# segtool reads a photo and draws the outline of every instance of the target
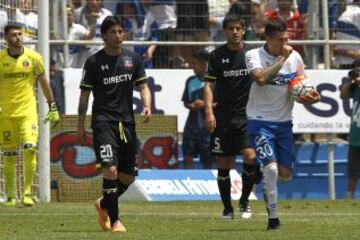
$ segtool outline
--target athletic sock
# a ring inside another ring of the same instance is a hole
[[[249,164],[243,163],[242,180],[242,194],[240,200],[240,204],[247,204],[249,200],[249,197],[253,188],[254,183],[253,179],[254,181],[255,168],[255,164]]]
[[[119,198],[127,189],[128,189],[129,185],[127,185],[120,181],[120,179],[117,179],[118,189],[118,194],[117,194]]]
[[[277,207],[277,182],[278,170],[277,165],[276,163],[272,163],[260,169],[263,173],[263,187],[264,199],[265,201],[269,219],[278,218]]]
[[[231,198],[231,188],[230,173],[229,175],[230,169],[218,169],[218,173],[217,180],[220,194],[221,198],[223,204],[225,209],[228,210],[232,209]]]
[[[24,188],[23,190],[24,194],[31,194],[32,191],[31,190],[32,185],[34,176],[36,171],[37,161],[36,156],[36,152],[34,149],[30,148],[26,149],[24,149]]]
[[[4,153],[3,160],[3,171],[5,182],[5,186],[7,197],[15,199],[16,197],[16,170],[15,165],[17,157],[15,152],[13,155],[7,154],[10,156],[4,155],[8,153]]]
[[[103,178],[103,205],[107,211],[108,214],[110,218],[111,227],[118,219],[118,203],[117,188],[117,179],[111,180]]]

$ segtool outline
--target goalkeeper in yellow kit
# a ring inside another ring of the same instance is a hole
[[[16,202],[16,171],[15,167],[17,158],[17,147],[22,146],[24,150],[24,185],[22,199],[22,204],[26,206],[32,206],[34,203],[32,199],[31,187],[36,169],[37,157],[38,125],[38,119],[35,88],[36,82],[38,81],[49,104],[49,111],[43,122],[49,121],[56,124],[59,120],[59,116],[52,92],[45,75],[44,68],[41,57],[38,53],[23,46],[23,38],[21,26],[10,24],[4,28],[5,37],[8,47],[0,52],[0,144],[3,154],[3,170],[7,199],[6,206],[15,206]]]

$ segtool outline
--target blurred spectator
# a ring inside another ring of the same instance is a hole
[[[141,41],[158,41],[158,26],[152,13],[148,11],[147,13],[140,2],[133,1],[133,2],[122,3],[118,3],[116,13],[123,21],[125,28],[126,36],[126,40]],[[144,62],[144,67],[148,69],[153,67],[153,59],[154,53],[156,49],[156,44],[152,44],[148,46],[136,46],[132,49],[139,54],[142,58]]]
[[[304,39],[305,34],[306,35],[305,31],[306,29],[304,24],[306,21],[306,15],[301,16],[298,11],[293,11],[294,5],[292,0],[278,0],[278,9],[273,10],[269,10],[265,12],[265,16],[270,20],[273,19],[277,19],[279,18],[287,22],[287,30],[289,34],[289,39],[296,40]],[[293,48],[298,51],[301,55],[303,52],[302,46],[298,45]]]
[[[176,41],[184,42],[185,41],[192,41],[207,42],[209,39],[209,13],[207,0],[192,0],[190,3],[189,0],[176,0],[177,26],[176,37]],[[173,68],[188,68],[187,64],[192,53],[196,48],[189,46],[180,46],[175,49],[176,51],[173,62]]]
[[[0,13],[0,25],[2,29],[9,23],[14,23],[18,24],[22,27],[24,39],[24,43],[31,41],[37,40],[38,20],[38,15],[34,12],[34,5],[32,0],[21,0],[18,2],[14,1],[10,1],[10,5],[4,5]],[[27,44],[27,47],[34,49],[36,48],[36,44]]]
[[[358,179],[360,175],[360,117],[360,59],[354,62],[354,69],[351,70],[348,75],[348,81],[342,85],[341,89],[341,93],[340,97],[343,99],[348,98],[353,98],[351,121],[349,136],[349,140],[348,161],[347,165],[348,171],[348,186],[345,198],[351,199],[355,199],[355,192],[357,184]]]
[[[347,6],[345,12],[342,13],[338,20],[337,26],[336,39],[339,40],[351,40],[360,41],[360,0],[354,0],[353,3]],[[334,50],[335,61],[341,69],[352,69],[353,67],[352,63],[357,59],[360,59],[360,49],[358,45],[338,45]]]
[[[204,86],[205,84],[204,77],[209,54],[206,50],[202,50],[193,54],[191,61],[191,66],[195,74],[187,79],[182,98],[185,107],[190,110],[183,132],[183,140],[182,149],[184,157],[184,168],[189,169],[193,168],[193,157],[200,155],[200,160],[204,169],[211,169],[213,160],[211,156],[209,147],[210,141],[210,134],[206,128],[205,123],[205,114],[204,109],[205,107],[203,98]]]
[[[92,28],[96,28],[96,32],[94,37],[93,40],[97,40],[102,41],[102,39],[100,31],[100,26],[105,17],[112,15],[112,13],[108,10],[104,8],[101,8],[101,5],[102,1],[100,0],[86,0],[86,5],[82,7],[75,9],[75,22],[80,24],[84,26],[85,28],[89,30]],[[92,55],[103,47],[102,45],[99,45],[95,46],[88,46],[86,49],[84,56],[85,59]]]
[[[74,7],[74,9],[79,8],[82,6],[82,0],[72,0],[72,4]]]
[[[260,40],[264,33],[264,12],[261,6],[261,0],[238,0],[232,4],[228,13],[231,14],[237,14],[243,17],[246,27],[246,31],[244,39],[247,40]]]
[[[49,74],[50,84],[54,97],[54,99],[57,104],[58,110],[61,115],[65,115],[65,102],[64,89],[64,85],[63,72],[56,69],[56,62],[52,59],[50,59],[50,65]]]
[[[211,41],[225,41],[225,39],[222,29],[223,31],[222,24],[223,20],[226,14],[229,10],[231,5],[236,0],[224,0],[220,1],[216,0],[208,0],[209,16],[210,38]]]
[[[337,40],[360,40],[360,0],[354,0],[353,3],[348,5],[345,10],[338,19],[336,37]],[[354,65],[353,64],[354,60],[360,59],[360,49],[358,45],[340,45],[336,46],[334,50],[335,62],[339,67],[341,69],[353,69]],[[337,134],[337,137],[344,140],[348,140],[349,136],[348,134]]]
[[[176,6],[175,0],[140,0],[148,10],[154,17],[159,29],[158,33],[159,41],[163,42],[164,41],[175,41],[175,30],[177,25]],[[173,47],[167,46],[158,46],[154,54],[154,60],[153,60],[155,68],[168,68],[170,67],[169,63],[169,59],[172,59],[174,55]]]
[[[96,30],[94,26],[91,26],[89,30],[88,30],[83,26],[74,22],[75,16],[74,9],[72,5],[68,4],[66,9],[67,13],[68,33],[68,40],[89,40],[94,38]],[[84,47],[80,45],[69,45],[68,63],[67,67],[76,68],[82,68],[85,61],[84,54]],[[65,67],[64,64],[63,48],[62,46],[58,48],[58,62],[61,62],[61,67]],[[64,31],[64,29],[61,30]]]

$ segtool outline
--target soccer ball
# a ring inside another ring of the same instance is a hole
[[[303,76],[298,76],[291,80],[290,81],[288,86],[289,90],[289,91],[294,98],[301,96],[304,96],[311,92],[314,88],[314,84],[312,80],[310,78]]]

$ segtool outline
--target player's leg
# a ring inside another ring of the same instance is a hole
[[[223,220],[224,219],[233,219],[234,217],[233,209],[231,201],[231,183],[230,170],[235,167],[233,166],[235,165],[234,161],[234,157],[230,156],[226,157],[227,156],[219,156],[215,157],[218,168],[218,172],[217,181],[220,195],[224,208],[222,215]]]
[[[3,171],[5,183],[5,189],[7,197],[7,202],[5,202],[5,206],[16,206],[16,167],[17,153],[16,148],[19,144],[19,136],[18,132],[17,123],[10,119],[0,119],[0,145],[2,145],[3,155]]]
[[[203,169],[212,169],[212,164],[213,166],[214,159],[210,152],[210,136],[199,142],[200,154],[200,161],[202,165]]]
[[[215,157],[215,160],[217,164],[218,172],[217,181],[220,195],[224,208],[222,215],[222,219],[233,219],[234,215],[231,200],[231,185],[230,170],[235,167],[234,156],[233,150],[235,145],[231,140],[229,133],[226,129],[222,122],[218,121],[219,124],[211,136],[210,146],[211,152]]]
[[[183,152],[184,160],[184,168],[187,169],[193,169],[193,156],[195,149],[195,144],[194,140],[189,137],[190,136],[183,135],[182,152]]]
[[[117,158],[119,131],[113,128],[110,122],[100,122],[93,125],[94,147],[97,163],[97,165],[102,167],[103,179],[102,189],[103,197],[96,200],[95,205],[98,212],[99,218],[99,223],[103,230],[107,231],[111,229],[111,223],[115,223],[118,218],[118,200],[117,163]]]
[[[256,171],[256,167],[255,160],[256,154],[254,149],[252,148],[251,141],[247,133],[247,119],[239,117],[233,120],[233,124],[235,124],[236,128],[234,139],[236,139],[237,144],[241,154],[243,158],[243,167],[241,177],[242,175],[242,192],[241,197],[239,203],[240,214],[241,218],[246,219],[251,217],[252,213],[249,203],[249,197],[253,188],[256,175],[257,177]]]
[[[246,219],[250,218],[252,216],[252,212],[249,203],[249,197],[253,189],[254,183],[255,183],[255,179],[257,176],[255,161],[256,154],[254,149],[247,147],[249,148],[245,148],[240,151],[242,156],[243,156],[243,168],[241,176],[242,176],[242,192],[241,197],[239,201],[239,205],[240,213],[241,218]]]
[[[358,160],[360,157],[360,148],[355,146],[349,145],[348,158],[347,166],[348,178],[348,184],[347,191],[345,195],[345,198],[350,199],[354,199],[355,197],[355,193],[358,177],[360,173],[360,164]]]
[[[22,203],[26,206],[31,206],[35,203],[32,198],[32,185],[34,177],[36,172],[37,160],[37,146],[36,146],[38,138],[38,121],[36,116],[34,117],[28,117],[22,118],[19,122],[21,138],[23,143],[24,159],[24,186],[23,190]]]
[[[119,153],[118,158],[118,197],[122,196],[126,192],[130,185],[134,182],[137,175],[136,162],[136,157],[135,159],[137,148],[136,150],[137,138],[135,128],[135,126],[131,124],[122,123],[122,127],[120,127],[120,132],[123,132],[119,135],[125,136],[120,139]],[[119,219],[112,226],[112,232],[126,232],[126,229]]]
[[[263,175],[263,191],[265,203],[268,214],[268,230],[273,230],[278,229],[280,224],[279,222],[277,209],[278,209],[277,191],[277,187],[278,171],[276,160],[275,135],[276,126],[272,124],[262,121],[250,120],[248,123],[248,130],[249,136],[256,152],[256,161],[257,165],[261,166],[260,169]]]

